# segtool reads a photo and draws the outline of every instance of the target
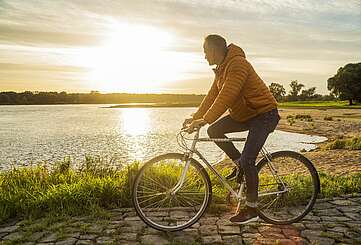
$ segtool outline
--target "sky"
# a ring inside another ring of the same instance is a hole
[[[259,75],[268,85],[273,82],[282,84],[288,92],[291,80],[297,80],[309,88],[315,86],[318,93],[328,94],[327,79],[335,74],[338,68],[350,63],[361,62],[361,2],[357,0],[255,0],[251,1],[237,0],[184,0],[174,1],[128,0],[103,0],[99,1],[83,0],[0,0],[0,91],[47,91],[88,92],[95,90],[102,92],[159,93],[206,93],[213,80],[213,73],[204,57],[202,45],[205,36],[209,34],[219,34],[225,37],[228,43],[233,43],[243,48],[248,59]]]

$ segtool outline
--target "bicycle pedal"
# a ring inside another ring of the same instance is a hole
[[[245,181],[244,178],[244,174],[243,170],[242,170],[238,172],[236,178],[236,182],[240,184]]]

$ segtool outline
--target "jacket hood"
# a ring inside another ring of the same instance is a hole
[[[240,56],[244,58],[246,58],[246,56],[243,50],[243,49],[236,45],[232,43],[228,45],[227,49],[227,53],[225,58],[223,62],[216,68],[219,69],[221,67],[225,66],[228,62],[236,56]]]

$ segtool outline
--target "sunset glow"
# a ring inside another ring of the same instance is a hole
[[[165,83],[185,78],[183,72],[187,72],[184,68],[188,58],[169,50],[175,39],[172,34],[164,30],[150,26],[142,25],[135,25],[123,22],[112,22],[109,27],[109,30],[103,43],[101,46],[85,50],[79,54],[79,64],[90,68],[90,72],[87,75],[87,80],[95,84],[96,89],[103,92],[110,92],[117,91],[138,93],[139,92],[158,92],[159,88]]]
[[[329,2],[309,0],[276,0],[267,2],[260,0],[249,1],[217,0],[148,1],[144,0],[134,1],[115,0],[103,1],[85,1],[3,0],[0,5],[0,91],[60,91],[86,93],[96,90],[105,93],[191,93],[206,94],[214,78],[213,73],[204,57],[202,45],[206,35],[214,33],[224,36],[228,43],[233,43],[244,49],[247,58],[266,84],[278,83],[287,88],[291,81],[298,80],[307,87],[317,86],[316,93],[328,94],[327,79],[345,64],[358,62],[361,55],[360,4],[355,0],[350,1],[334,0]]]

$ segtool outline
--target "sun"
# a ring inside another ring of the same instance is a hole
[[[151,26],[130,24],[126,22],[119,22],[113,21],[109,27],[109,31],[101,46],[90,49],[83,53],[81,58],[83,63],[91,69],[86,79],[95,84],[96,89],[102,92],[114,92],[116,91],[142,93],[147,92],[156,92],[165,82],[178,79],[182,79],[182,64],[184,67],[184,60],[175,52],[170,51],[171,45],[174,45],[174,36],[170,33],[162,29]]]

